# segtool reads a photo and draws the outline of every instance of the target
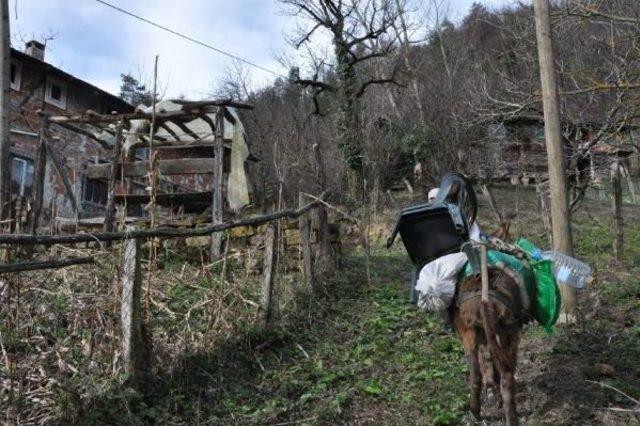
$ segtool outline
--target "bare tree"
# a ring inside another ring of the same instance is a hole
[[[392,75],[371,75],[364,72],[373,68],[363,66],[368,62],[389,55],[394,46],[395,36],[389,33],[398,18],[398,12],[394,3],[384,0],[280,0],[290,8],[290,13],[310,23],[310,27],[300,27],[295,45],[298,49],[309,44],[317,31],[324,30],[330,35],[332,41],[335,64],[332,70],[331,79],[323,79],[321,70],[316,69],[312,78],[297,78],[297,83],[314,89],[316,95],[326,91],[333,93],[337,96],[337,115],[336,126],[339,140],[338,144],[344,160],[352,172],[361,180],[363,169],[363,146],[360,99],[370,86],[394,82]],[[378,41],[373,46],[371,41]]]

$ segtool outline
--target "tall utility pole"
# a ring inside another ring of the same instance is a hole
[[[10,81],[11,77],[10,68],[10,28],[8,0],[0,0],[0,35],[2,38],[0,45],[0,78],[1,82],[0,93],[0,219],[4,219],[8,216],[10,201],[10,118]]]
[[[544,115],[546,144],[548,159],[553,245],[554,250],[573,256],[573,252],[567,184],[565,166],[564,147],[561,130],[558,90],[557,86],[550,20],[549,0],[534,0],[535,19]],[[560,288],[562,299],[562,320],[569,321],[575,320],[576,290],[572,287],[563,284]]]

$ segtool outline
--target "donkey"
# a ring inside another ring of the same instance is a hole
[[[507,425],[517,425],[514,382],[514,376],[516,368],[520,328],[528,320],[525,310],[519,285],[508,270],[489,267],[489,301],[484,303],[481,299],[482,282],[480,276],[470,276],[463,280],[459,285],[455,301],[450,308],[454,328],[461,339],[470,364],[470,387],[471,395],[469,407],[474,417],[479,418],[481,410],[480,400],[482,387],[495,387],[499,382],[505,418]]]

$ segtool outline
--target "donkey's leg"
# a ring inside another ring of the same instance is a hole
[[[504,341],[506,344],[504,348],[503,357],[500,357],[500,361],[496,362],[500,375],[500,387],[504,412],[505,416],[505,421],[507,426],[516,426],[518,422],[515,397],[515,381],[514,376],[517,363],[517,351],[519,339],[519,335],[517,334],[506,335]]]
[[[501,378],[500,385],[503,404],[503,408],[505,416],[505,421],[507,426],[516,426],[518,423],[515,401],[514,371],[509,371],[507,372],[501,372]]]
[[[470,354],[468,355],[470,372],[469,378],[470,392],[470,400],[469,407],[472,414],[479,419],[481,412],[481,400],[482,378],[478,359],[477,346],[475,353]]]
[[[454,324],[457,332],[460,337],[468,359],[470,372],[469,376],[470,396],[469,408],[472,414],[478,419],[480,415],[480,404],[481,382],[482,378],[478,356],[478,350],[477,333],[466,325],[457,315],[454,319]]]

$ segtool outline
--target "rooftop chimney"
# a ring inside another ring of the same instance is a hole
[[[35,40],[32,40],[26,43],[26,54],[32,57],[41,61],[44,61],[45,49],[45,45]]]

